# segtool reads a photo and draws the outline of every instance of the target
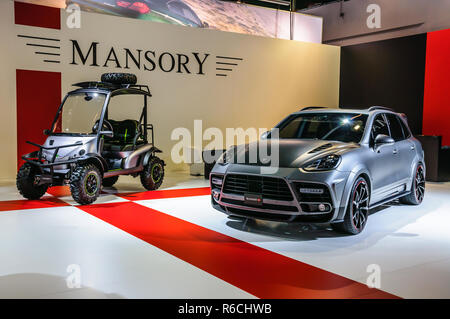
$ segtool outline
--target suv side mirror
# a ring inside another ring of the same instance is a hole
[[[393,138],[384,134],[379,134],[375,139],[375,145],[377,145],[392,144],[395,142]]]
[[[267,132],[262,133],[260,138],[263,139],[267,139],[270,133],[270,131],[265,131]]]
[[[100,135],[101,135],[111,138],[114,136],[114,132],[112,131],[100,131]]]

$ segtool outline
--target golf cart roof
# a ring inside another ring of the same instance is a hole
[[[127,94],[139,94],[146,95],[151,97],[152,96],[149,89],[148,85],[128,84],[114,84],[106,82],[94,82],[81,82],[72,85],[80,88],[70,93],[74,93],[86,89],[94,89],[109,92],[113,96]]]

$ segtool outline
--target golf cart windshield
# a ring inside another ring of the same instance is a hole
[[[83,135],[94,134],[97,132],[93,132],[93,127],[100,118],[106,97],[106,95],[102,93],[90,92],[84,92],[82,93],[74,93],[69,95],[64,102],[61,114],[55,126],[56,128],[61,127],[60,133],[65,134],[81,134]],[[57,128],[55,133],[58,133]]]
[[[364,114],[338,113],[333,113],[323,113],[303,114],[295,116],[288,120],[279,130],[279,137],[282,139],[313,139],[324,140],[359,143],[362,138],[368,116]]]

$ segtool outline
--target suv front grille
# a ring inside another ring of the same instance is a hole
[[[240,200],[236,200],[227,198],[221,198],[222,202],[229,204],[244,206],[251,208],[260,208],[270,210],[282,211],[291,212],[298,212],[298,208],[296,206],[280,205],[263,203],[261,206],[255,206],[249,205],[244,202]]]
[[[285,180],[280,178],[260,176],[235,174],[228,174],[225,178],[225,182],[223,190],[224,193],[243,195],[249,193],[261,194],[265,199],[269,199],[285,201],[293,201],[293,196]]]

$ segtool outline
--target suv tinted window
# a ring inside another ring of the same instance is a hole
[[[405,139],[404,135],[403,134],[403,130],[401,126],[399,118],[396,115],[392,114],[386,114],[387,118],[388,118],[391,135],[391,136],[394,140],[395,141],[400,141]]]
[[[405,123],[400,117],[399,120],[399,121],[401,125],[403,132],[403,134],[405,138],[406,139],[410,138],[411,135],[409,129]]]
[[[319,113],[306,113],[293,116],[289,119],[280,127],[279,136],[282,139],[313,139],[338,141],[350,143],[350,142],[359,143],[362,137],[368,116],[363,114],[351,113],[330,112],[330,113],[323,112]]]
[[[375,139],[379,134],[383,134],[389,136],[390,134],[387,123],[383,114],[378,114],[375,118],[373,124],[371,134],[371,143],[373,144],[375,140]]]

